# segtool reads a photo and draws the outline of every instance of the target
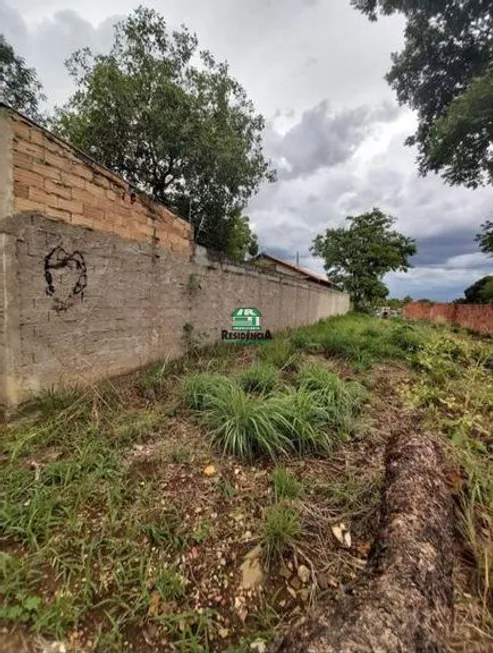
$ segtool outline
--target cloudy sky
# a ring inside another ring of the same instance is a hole
[[[309,255],[309,248],[314,236],[330,226],[340,225],[348,214],[356,214],[377,206],[398,218],[398,229],[417,239],[419,252],[413,261],[415,267],[406,274],[389,275],[387,280],[392,295],[447,300],[460,296],[464,288],[493,269],[493,261],[479,253],[473,239],[482,221],[493,216],[493,188],[475,191],[446,187],[438,176],[419,178],[415,169],[415,152],[402,143],[413,130],[415,117],[408,110],[398,107],[383,77],[390,64],[390,52],[401,49],[403,22],[398,16],[371,23],[350,7],[348,0],[157,0],[143,3],[161,11],[171,26],[183,23],[197,33],[201,46],[209,49],[219,58],[229,60],[232,70],[266,118],[265,149],[279,171],[279,182],[264,188],[252,202],[248,211],[264,249],[292,261],[298,250],[301,264],[320,272],[322,263]],[[73,89],[62,62],[73,50],[85,46],[104,51],[110,47],[114,19],[134,9],[139,0],[0,0],[0,31],[37,71],[52,105],[62,103]]]

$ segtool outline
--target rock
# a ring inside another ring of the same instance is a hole
[[[260,560],[259,558],[246,558],[240,567],[242,575],[241,586],[242,590],[247,590],[255,588],[262,584],[264,576]]]
[[[310,570],[304,565],[300,565],[297,571],[298,577],[303,584],[307,584],[310,580],[311,574]]]
[[[328,589],[329,585],[326,575],[322,573],[318,573],[316,577],[317,583],[317,584],[320,588],[320,589],[324,590]]]
[[[250,644],[250,649],[256,651],[258,652],[256,653],[267,653],[267,645],[265,641],[265,640],[259,638],[255,640]]]
[[[339,524],[332,526],[331,529],[334,536],[339,543],[346,548],[351,548],[351,535],[347,526],[343,523],[339,523]]]
[[[290,584],[293,589],[298,590],[301,588],[301,583],[300,579],[296,576],[293,576],[289,582]]]

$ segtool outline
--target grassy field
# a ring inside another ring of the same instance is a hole
[[[308,328],[277,335],[271,342],[254,345],[223,344],[195,353],[179,361],[159,363],[137,374],[86,390],[51,392],[38,397],[10,424],[1,428],[1,510],[0,570],[2,595],[0,651],[42,650],[54,641],[63,642],[67,650],[107,653],[126,651],[240,652],[265,650],[266,643],[316,603],[331,599],[362,570],[376,532],[385,445],[396,427],[428,429],[443,439],[448,456],[448,475],[457,503],[458,547],[456,578],[457,621],[450,651],[490,651],[493,640],[491,619],[493,536],[493,343],[448,329],[354,314],[325,320]]]

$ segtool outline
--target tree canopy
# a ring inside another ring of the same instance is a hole
[[[489,304],[493,304],[493,276],[485,276],[474,283],[464,291],[464,298],[456,301],[456,303]]]
[[[386,273],[393,271],[406,271],[411,267],[409,258],[417,252],[414,240],[399,233],[393,229],[395,218],[384,214],[380,209],[374,207],[372,211],[356,216],[346,217],[347,227],[327,229],[324,234],[320,234],[315,238],[311,250],[314,255],[322,257],[328,276],[349,293],[356,309],[367,309],[388,295],[388,290],[382,279]]]
[[[489,254],[493,256],[493,221],[487,220],[481,227],[482,231],[476,237],[476,242],[478,242],[480,250],[484,253]]]
[[[471,187],[492,183],[493,177],[493,11],[492,0],[350,0],[354,6],[374,20],[381,14],[402,13],[406,19],[404,50],[392,55],[392,66],[386,79],[396,92],[399,102],[417,110],[419,122],[416,133],[407,139],[407,143],[417,146],[420,172],[441,171],[446,181],[452,184],[464,184]]]
[[[16,54],[13,48],[6,40],[4,35],[0,34],[0,88],[5,102],[13,108],[38,121],[42,121],[39,105],[45,98],[42,92],[42,85],[38,80],[35,70],[26,66],[24,59]]]
[[[262,152],[263,117],[257,113],[242,87],[230,74],[227,64],[216,61],[209,51],[199,50],[197,38],[184,27],[170,32],[163,17],[152,9],[140,7],[116,25],[113,47],[108,55],[93,54],[88,48],[75,52],[67,62],[68,70],[77,84],[77,90],[65,106],[58,110],[55,127],[62,136],[148,193],[193,224],[197,241],[206,246],[235,255],[248,249],[252,239],[249,223],[241,218],[241,212],[264,180],[274,180],[274,172]]]

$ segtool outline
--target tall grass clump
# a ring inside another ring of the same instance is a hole
[[[229,378],[217,373],[209,372],[198,372],[189,374],[184,378],[183,387],[186,405],[190,408],[196,410],[204,410],[210,408],[213,399],[216,393],[221,389],[229,387],[234,383]]]
[[[279,374],[277,369],[272,364],[265,362],[257,362],[252,365],[243,372],[240,377],[240,384],[243,389],[248,392],[263,393],[267,393],[273,390],[279,382]]]
[[[272,473],[271,478],[275,502],[278,503],[286,499],[292,500],[298,498],[303,492],[303,485],[298,479],[283,466],[276,466]]]
[[[300,515],[298,510],[294,506],[282,504],[276,504],[266,509],[264,517],[262,539],[265,552],[268,561],[276,554],[281,557],[287,549],[294,546],[300,537],[302,532]]]
[[[298,369],[301,359],[301,354],[296,348],[292,340],[288,338],[277,337],[269,342],[263,344],[259,349],[259,356],[260,360],[270,364],[279,369],[285,371],[289,371]]]
[[[235,384],[230,384],[216,387],[210,399],[206,413],[206,420],[212,428],[213,441],[221,447],[225,452],[237,455],[245,459],[250,460],[259,455],[265,455],[273,459],[290,451],[292,447],[286,432],[289,426],[284,413],[284,406],[274,397],[253,396],[248,394],[239,386]]]

